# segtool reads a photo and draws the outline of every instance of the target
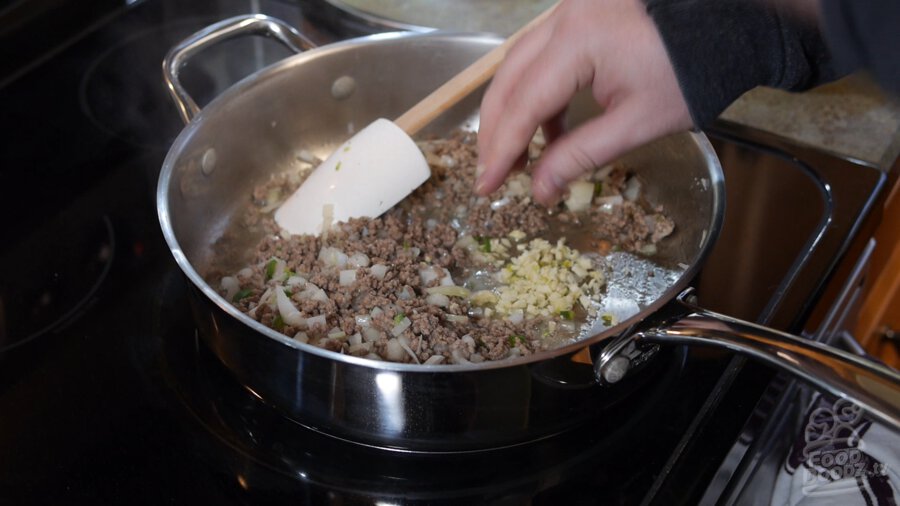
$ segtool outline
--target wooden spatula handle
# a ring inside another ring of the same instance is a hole
[[[511,46],[525,33],[548,17],[558,4],[552,6],[518,30],[502,43],[481,57],[442,85],[394,121],[394,123],[411,136],[415,135],[425,126],[448,109],[466,97],[493,76]]]

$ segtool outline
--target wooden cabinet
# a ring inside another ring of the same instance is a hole
[[[893,188],[886,200],[882,219],[874,235],[876,246],[871,259],[868,289],[865,294],[854,331],[854,335],[868,352],[895,368],[900,368],[900,337],[888,338],[886,334],[900,332],[900,183],[895,180]]]

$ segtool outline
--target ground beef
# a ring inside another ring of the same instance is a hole
[[[268,232],[256,247],[250,265],[233,275],[240,289],[222,282],[221,293],[252,318],[289,336],[332,351],[383,360],[422,363],[465,363],[527,355],[559,343],[547,337],[563,330],[573,335],[575,325],[562,318],[500,318],[490,316],[490,310],[462,296],[428,292],[466,282],[473,291],[498,260],[488,246],[502,247],[515,233],[520,238],[542,237],[579,224],[588,224],[598,241],[626,251],[643,251],[674,231],[674,224],[658,209],[627,200],[608,208],[573,214],[561,207],[549,210],[531,203],[528,175],[517,175],[490,197],[478,197],[471,192],[477,155],[474,134],[460,132],[447,139],[437,139],[421,144],[432,169],[432,177],[403,202],[377,219],[356,219],[336,224],[324,236],[286,236],[278,231],[270,211],[301,182],[294,176],[276,177],[252,192],[249,209],[240,225]],[[600,196],[620,195],[630,176],[625,168],[606,169],[597,185]],[[283,315],[278,292],[282,292],[295,310]],[[220,268],[207,276],[213,286],[219,286]],[[532,146],[530,153],[538,157],[541,146]]]

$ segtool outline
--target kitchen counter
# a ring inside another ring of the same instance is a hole
[[[889,97],[863,76],[854,75],[803,93],[794,93],[763,87],[751,90],[734,103],[721,115],[720,119],[763,130],[802,144],[809,145],[843,157],[861,161],[885,171],[889,171],[900,153],[900,101]]]

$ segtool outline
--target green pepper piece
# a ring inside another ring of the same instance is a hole
[[[252,290],[250,289],[242,289],[235,294],[232,299],[233,302],[237,302],[247,297],[252,294]]]
[[[265,275],[266,281],[271,280],[274,275],[276,269],[277,263],[276,259],[272,258],[265,266]]]

